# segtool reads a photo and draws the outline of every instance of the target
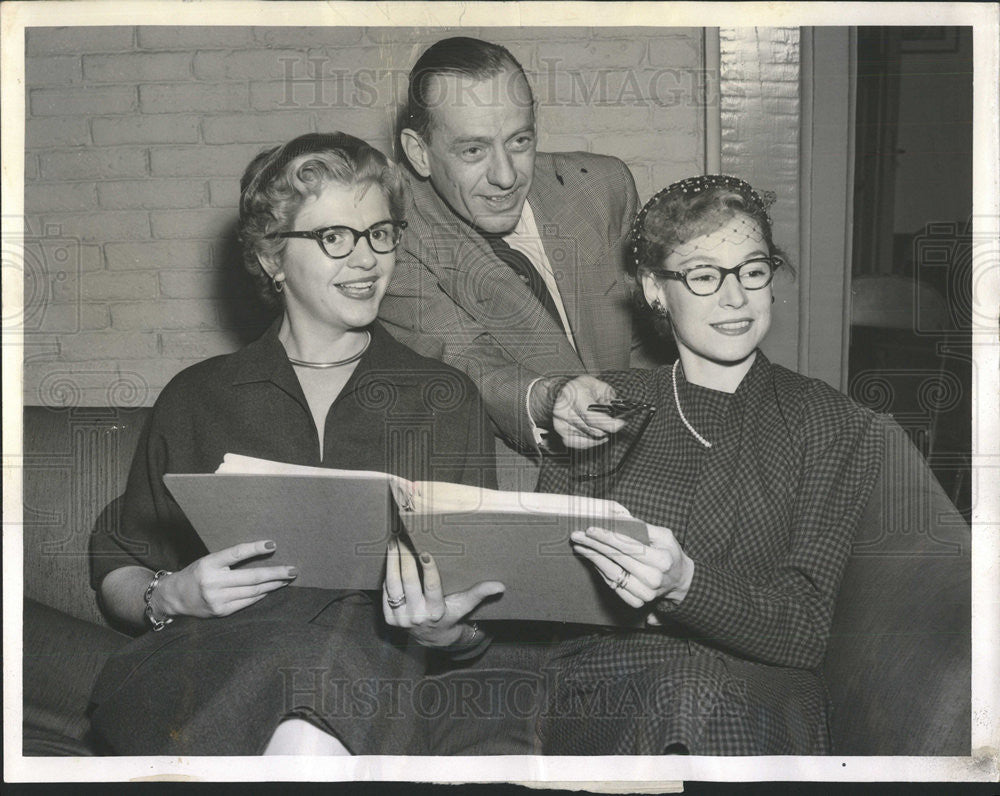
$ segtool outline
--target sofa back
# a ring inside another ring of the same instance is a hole
[[[894,422],[888,424],[880,479],[862,517],[838,598],[824,668],[833,706],[831,726],[837,754],[970,755],[971,746],[971,535],[968,527],[905,432]]]
[[[844,577],[824,667],[833,705],[831,724],[837,754],[969,755],[971,742],[970,563],[969,529],[936,482],[920,455],[899,427],[890,423],[881,479],[867,508]],[[149,409],[27,407],[25,411],[24,448],[24,592],[29,597],[83,619],[105,624],[89,584],[88,537],[97,517],[123,490],[135,447]]]
[[[33,406],[24,410],[23,501],[24,595],[76,617],[107,625],[97,606],[96,596],[89,584],[89,536],[97,518],[103,509],[123,492],[136,443],[150,411],[146,408],[53,408]]]

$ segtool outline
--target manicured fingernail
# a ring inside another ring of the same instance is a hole
[[[273,550],[276,549],[276,542],[272,541],[266,541],[264,544],[265,549],[269,550]]]
[[[431,563],[431,556],[427,551],[420,553],[420,560],[425,564]]]
[[[297,577],[299,573],[297,567],[289,567],[287,571],[287,577],[292,578]]]

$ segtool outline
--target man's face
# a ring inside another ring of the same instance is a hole
[[[532,180],[536,146],[534,111],[530,89],[523,75],[518,70],[507,70],[484,80],[457,75],[438,75],[432,78],[428,93],[431,123],[427,142],[411,131],[404,132],[404,148],[418,174],[429,178],[435,189],[455,213],[486,232],[508,233],[518,222]]]

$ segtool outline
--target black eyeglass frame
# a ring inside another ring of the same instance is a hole
[[[768,256],[751,258],[731,268],[724,268],[709,264],[703,264],[679,271],[671,271],[667,270],[659,271],[658,275],[670,279],[681,281],[693,295],[703,297],[713,295],[719,291],[727,278],[731,274],[735,275],[741,286],[747,290],[759,290],[768,286],[773,280],[774,274],[784,261],[779,257],[772,255]],[[699,293],[687,282],[687,276],[692,272],[708,268],[716,271],[720,277],[715,289],[707,293]],[[766,283],[756,287],[749,287],[745,285],[740,277],[740,271],[746,266],[766,261],[771,269]]]
[[[384,219],[361,231],[345,225],[333,225],[310,231],[295,231],[275,232],[265,235],[265,239],[288,238],[302,238],[314,240],[326,256],[332,259],[342,259],[351,255],[362,237],[366,239],[373,252],[381,254],[386,254],[392,252],[398,247],[402,237],[401,233],[408,226],[406,221],[395,221],[391,219]],[[332,230],[342,230],[350,233],[355,238],[349,251],[341,255],[330,254],[323,242],[323,237]],[[394,241],[392,247],[381,251],[372,241],[371,234],[373,230],[387,224],[391,225],[394,233]]]

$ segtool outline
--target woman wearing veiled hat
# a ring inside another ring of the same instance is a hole
[[[637,216],[632,233],[632,271],[647,310],[676,345],[680,358],[668,367],[602,375],[618,397],[657,407],[641,437],[624,431],[615,436],[635,442],[614,472],[592,465],[615,461],[615,440],[543,467],[539,489],[560,492],[577,490],[615,499],[649,524],[649,544],[639,544],[595,527],[572,536],[573,549],[591,563],[616,596],[648,618],[646,630],[580,633],[560,643],[550,663],[556,675],[538,728],[545,752],[559,754],[655,754],[681,752],[703,755],[819,754],[829,751],[826,692],[819,670],[826,648],[834,606],[855,529],[880,470],[883,430],[880,419],[822,382],[771,364],[758,347],[771,327],[773,277],[784,261],[773,241],[766,202],[744,181],[719,174],[682,180],[655,195]],[[595,414],[560,423],[568,446],[593,445],[579,429],[600,416]]]

